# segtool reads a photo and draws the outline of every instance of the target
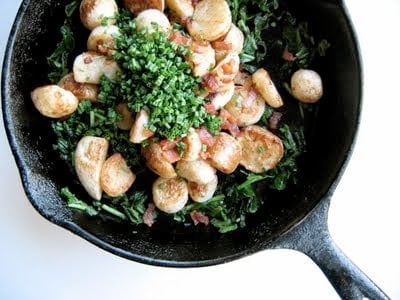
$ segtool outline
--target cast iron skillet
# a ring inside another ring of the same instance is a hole
[[[59,189],[71,182],[70,176],[51,150],[52,143],[48,120],[40,116],[31,104],[30,93],[33,88],[45,84],[47,69],[45,58],[59,39],[58,30],[63,21],[63,8],[70,0],[45,1],[39,0],[24,0],[20,8],[9,39],[2,72],[2,103],[4,122],[11,148],[16,160],[27,196],[38,212],[48,220],[69,230],[105,250],[128,259],[147,264],[172,267],[195,267],[224,263],[265,249],[280,248],[294,249],[305,253],[317,263],[343,298],[354,298],[387,299],[386,295],[343,254],[331,239],[327,227],[327,213],[331,196],[340,178],[353,146],[359,121],[361,101],[361,73],[360,58],[354,33],[342,2],[338,0],[307,0],[290,2],[294,12],[305,18],[313,25],[315,35],[327,38],[332,45],[327,58],[318,66],[325,83],[325,96],[321,101],[318,114],[307,137],[308,151],[303,158],[299,184],[283,193],[269,196],[263,209],[252,218],[244,230],[222,235],[204,229],[181,227],[163,223],[151,230],[145,227],[130,227],[105,218],[90,218],[81,213],[68,209],[59,195]]]

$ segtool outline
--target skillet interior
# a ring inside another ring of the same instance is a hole
[[[63,164],[59,162],[51,148],[49,121],[38,114],[31,103],[30,93],[33,88],[45,84],[47,69],[45,57],[53,48],[59,38],[58,29],[63,20],[63,7],[68,1],[47,1],[33,0],[24,2],[12,33],[4,63],[2,82],[2,100],[5,125],[12,149],[16,159],[27,195],[32,204],[45,218],[74,232],[97,245],[111,252],[133,260],[152,264],[174,266],[194,266],[221,263],[268,247],[271,242],[305,217],[319,201],[332,191],[351,149],[359,118],[361,85],[359,59],[353,33],[340,1],[317,0],[289,1],[295,13],[309,21],[315,35],[328,39],[331,44],[328,56],[317,66],[324,80],[325,96],[321,101],[318,114],[307,137],[308,151],[303,158],[299,184],[283,193],[269,196],[260,212],[252,218],[245,229],[233,233],[222,235],[196,228],[175,227],[163,222],[151,231],[144,227],[135,227],[119,224],[111,220],[87,217],[81,213],[68,209],[58,194],[59,189],[72,181]]]

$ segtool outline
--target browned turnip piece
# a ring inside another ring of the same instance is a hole
[[[282,142],[279,137],[278,137],[269,131],[257,125],[252,125],[242,129],[237,138],[242,148],[242,157],[239,163],[242,165],[248,170],[255,173],[261,173],[269,170],[275,167],[279,162],[283,156],[284,152],[284,148]]]
[[[191,17],[192,17],[194,10],[194,8],[192,0],[165,0],[167,7],[169,7],[181,20],[182,21],[186,20]]]
[[[159,177],[153,184],[152,188],[153,198],[154,203],[158,209],[162,211],[170,214],[175,213],[181,210],[186,204],[189,198],[188,193],[188,189],[187,182],[181,178],[165,178]]]
[[[222,132],[215,137],[215,141],[213,145],[208,148],[207,152],[210,156],[208,161],[213,167],[222,172],[226,174],[232,173],[237,167],[241,159],[242,153],[241,147],[238,141],[232,136],[224,132]]]
[[[98,89],[97,85],[93,84],[85,83],[80,83],[75,81],[73,73],[70,73],[66,75],[58,82],[58,86],[73,93],[79,100],[86,100],[97,101],[98,97]]]
[[[215,175],[216,171],[209,163],[201,159],[191,161],[187,161],[181,160],[177,162],[176,168],[176,172],[182,177],[189,181],[194,182],[201,184],[205,184],[213,180]]]
[[[302,102],[307,103],[314,103],[318,101],[322,97],[323,93],[323,87],[322,80],[319,74],[312,70],[304,69],[300,69],[293,74],[291,78],[291,87],[292,95],[297,99]]]
[[[107,155],[109,143],[106,139],[92,136],[84,136],[78,143],[75,153],[75,169],[80,182],[91,197],[97,200],[100,200],[102,196],[102,188],[100,182],[101,171]]]
[[[192,37],[198,40],[203,40],[214,41],[223,36],[228,32],[231,26],[232,22],[231,12],[228,3],[224,0],[202,0],[196,4],[192,18],[188,26],[188,31]]]
[[[106,56],[100,55],[94,52],[86,52],[77,56],[74,61],[73,66],[74,79],[78,82],[83,83],[100,84],[100,78],[104,75],[111,80],[116,80],[120,69],[118,65],[115,61],[108,58]]]
[[[114,17],[118,11],[118,7],[115,0],[82,0],[80,7],[80,18],[82,23],[87,29],[92,30],[96,27],[102,25],[102,23],[106,23],[109,25],[113,24],[117,21]]]
[[[209,182],[205,184],[201,184],[194,182],[188,182],[189,195],[190,197],[193,201],[201,203],[206,201],[210,199],[214,194],[216,190],[218,182],[218,177],[215,173],[213,179]]]
[[[128,166],[125,160],[120,153],[115,153],[106,160],[103,165],[101,172],[100,181],[101,187],[106,194],[112,197],[116,197],[121,195],[127,191],[131,187],[135,180],[136,176],[131,170]]]
[[[164,178],[173,178],[177,176],[174,167],[171,163],[167,161],[163,155],[163,151],[161,147],[158,143],[152,141],[145,147],[143,147],[142,152],[143,156],[146,158],[146,162],[149,169],[158,175]]]
[[[277,108],[283,105],[283,101],[279,93],[268,72],[265,69],[261,68],[256,71],[256,72],[252,74],[252,81],[255,88],[261,95],[264,99],[267,104],[273,108]]]
[[[107,26],[99,26],[93,29],[88,38],[87,43],[87,49],[90,51],[94,51],[107,56],[111,56],[115,48],[115,37],[120,34],[119,28],[114,25],[109,25]]]
[[[133,143],[141,143],[145,140],[154,135],[154,132],[146,128],[149,122],[150,117],[148,113],[144,110],[140,110],[136,115],[134,122],[131,127],[129,140]]]
[[[230,101],[226,104],[224,108],[236,119],[238,126],[242,127],[254,124],[258,122],[261,118],[264,112],[266,107],[264,99],[253,88],[247,89],[241,86],[236,86],[235,89],[234,95]]]
[[[146,29],[148,33],[152,33],[156,31],[160,31],[169,34],[171,30],[171,25],[166,15],[159,10],[155,9],[147,9],[138,14],[136,18],[136,24],[138,30]]]
[[[39,87],[32,91],[31,98],[36,109],[43,115],[47,117],[54,118],[60,118],[65,117],[73,113],[77,109],[79,102],[78,98],[71,92],[64,89],[56,85],[47,85],[45,86]]]

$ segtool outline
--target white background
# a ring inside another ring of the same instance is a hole
[[[287,250],[267,250],[228,264],[198,269],[169,269],[138,264],[109,254],[74,235],[46,221],[32,207],[24,194],[17,170],[5,136],[3,122],[0,124],[0,299],[41,299],[140,299],[205,299],[338,299],[337,294],[319,269],[303,254]],[[329,217],[329,226],[334,239],[349,257],[393,299],[400,299],[400,198],[399,194],[400,178],[399,122],[400,118],[399,79],[400,62],[400,0],[347,0],[347,5],[358,35],[363,58],[364,80],[364,97],[361,127],[351,161],[333,197]],[[2,58],[8,34],[20,2],[13,0],[0,0],[0,41]]]

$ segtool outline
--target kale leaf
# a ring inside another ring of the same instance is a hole
[[[72,29],[72,16],[76,10],[79,5],[79,1],[74,1],[65,6],[65,20],[63,25],[61,26],[60,31],[62,38],[60,42],[57,45],[55,49],[47,58],[47,63],[50,69],[48,77],[51,83],[56,83],[64,76],[68,73],[68,59],[69,55],[75,47],[75,42],[74,33]]]

